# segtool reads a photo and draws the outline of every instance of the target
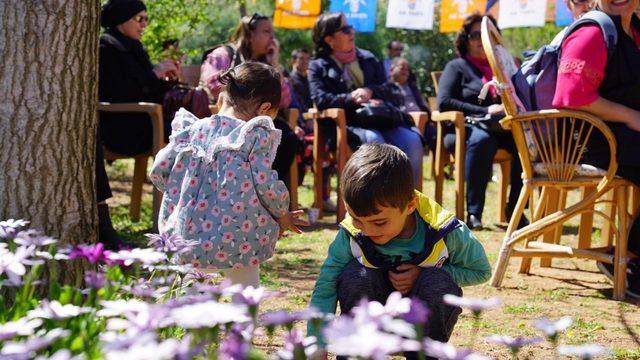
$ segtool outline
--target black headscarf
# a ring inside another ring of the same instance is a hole
[[[102,8],[101,21],[101,25],[106,28],[113,27],[127,21],[143,10],[147,10],[145,4],[139,0],[109,0]]]

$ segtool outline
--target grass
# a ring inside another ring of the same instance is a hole
[[[573,259],[554,259],[551,268],[541,268],[538,261],[533,260],[530,275],[518,274],[519,260],[512,259],[502,287],[497,289],[485,284],[464,288],[464,296],[484,298],[499,296],[504,300],[503,308],[488,310],[482,317],[476,338],[475,349],[498,359],[509,358],[509,351],[483,341],[484,337],[494,334],[531,337],[538,335],[531,323],[533,319],[544,316],[553,319],[572,315],[574,323],[561,338],[562,343],[580,344],[594,342],[612,349],[611,359],[640,359],[640,311],[637,303],[611,301],[611,285],[605,277],[598,272],[593,261]],[[301,309],[307,306],[316,278],[329,246],[336,233],[335,216],[322,219],[318,225],[307,229],[303,235],[289,235],[278,242],[274,257],[261,266],[261,284],[271,290],[278,291],[280,296],[264,304],[263,311],[281,308],[289,310]],[[127,161],[117,161],[107,167],[115,197],[109,200],[114,225],[125,238],[144,244],[144,233],[151,229],[151,185],[145,184],[142,215],[140,222],[130,222],[128,210],[132,163]],[[473,232],[485,248],[489,262],[495,264],[504,234],[505,225],[495,223],[497,206],[490,200],[497,198],[495,183],[490,183],[487,195],[487,203],[483,217],[486,229]],[[463,346],[469,343],[474,328],[472,317],[466,310],[460,317],[450,341],[456,345]],[[553,350],[548,343],[540,343],[524,348],[519,358],[542,359],[554,358]],[[307,173],[304,186],[299,188],[300,203],[303,209],[312,205],[311,175]],[[564,227],[562,243],[575,243],[578,220],[573,220]],[[453,182],[448,180],[445,184],[443,206],[454,210]],[[256,345],[272,353],[282,341],[279,334],[271,341],[259,338]],[[426,180],[424,188],[426,194],[433,194],[433,180]],[[599,243],[600,232],[597,228],[593,233],[593,243]],[[569,202],[576,200],[578,194],[571,194]],[[597,218],[595,223],[598,227],[600,222]]]

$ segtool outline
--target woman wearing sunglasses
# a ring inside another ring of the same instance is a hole
[[[478,96],[484,84],[492,79],[493,75],[484,51],[481,38],[481,30],[482,15],[473,14],[464,19],[463,26],[456,36],[455,44],[459,57],[451,61],[446,65],[439,82],[438,104],[440,111],[461,111],[466,116],[500,116],[504,110],[499,97],[493,88],[482,102],[478,102]],[[510,132],[490,132],[480,127],[469,125],[466,130],[465,178],[466,184],[467,224],[471,229],[482,227],[482,217],[485,201],[485,193],[492,174],[493,159],[498,149],[503,148],[512,153],[515,153],[515,145]],[[521,175],[521,164],[517,159],[512,162],[510,178],[511,186],[507,208],[508,216],[516,204],[522,186]],[[444,137],[444,144],[448,151],[453,151],[455,147],[455,135],[452,128]],[[492,22],[496,24],[495,19],[489,16]]]
[[[137,0],[109,0],[103,7],[101,15],[101,25],[106,29],[99,42],[99,100],[112,103],[131,102],[146,102],[161,103],[165,93],[169,88],[164,80],[176,80],[179,72],[179,64],[172,60],[165,60],[153,66],[140,40],[149,20],[144,2]],[[139,113],[100,113],[97,147],[97,192],[100,238],[107,248],[116,248],[122,243],[111,225],[108,208],[105,202],[111,195],[102,154],[102,144],[113,153],[125,155],[135,155],[150,151],[152,144],[152,125],[148,115]],[[170,124],[165,124],[165,129],[171,129]]]
[[[371,52],[356,47],[354,42],[355,38],[355,31],[348,23],[344,15],[340,13],[325,13],[318,18],[313,30],[313,38],[315,49],[315,58],[309,63],[309,80],[312,99],[319,110],[330,108],[345,108],[348,125],[354,121],[356,111],[363,103],[381,103],[385,97],[385,86],[386,79],[383,66]],[[396,146],[406,153],[411,161],[416,182],[419,178],[423,148],[420,135],[408,128],[398,127],[383,131],[360,127],[348,126],[349,143],[353,147],[372,142],[389,143]],[[332,134],[335,138],[335,131],[328,131],[327,135]]]

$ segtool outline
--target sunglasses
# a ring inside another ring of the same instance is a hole
[[[258,22],[262,20],[266,20],[268,19],[267,17],[256,12],[251,17],[248,23],[249,29],[251,30],[255,30],[256,27]]]
[[[570,0],[572,4],[576,5],[585,4],[589,4],[591,0]]]
[[[474,39],[474,40],[482,38],[481,37],[481,31],[473,31],[467,35],[468,39]]]
[[[334,33],[342,32],[342,33],[347,35],[352,33],[353,29],[354,30],[353,26],[349,25],[346,25],[336,30]]]
[[[137,22],[138,23],[148,23],[149,21],[149,17],[145,15],[137,15],[133,17],[133,20]]]

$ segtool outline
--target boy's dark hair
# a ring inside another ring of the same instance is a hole
[[[377,206],[393,207],[400,209],[404,209],[414,196],[414,181],[411,163],[406,154],[393,145],[375,143],[362,145],[351,157],[347,163],[341,177],[340,186],[345,202],[357,216],[370,216],[379,213]]]
[[[278,107],[280,102],[281,92],[280,76],[276,69],[263,63],[248,61],[230,69],[219,77],[219,81],[224,85],[223,90],[226,94],[227,99],[233,108],[239,107],[243,108],[250,107],[256,107],[265,102],[271,103],[272,107]]]
[[[310,54],[309,50],[305,48],[298,48],[294,50],[293,50],[291,54],[291,57],[293,61],[297,60],[301,54]]]

